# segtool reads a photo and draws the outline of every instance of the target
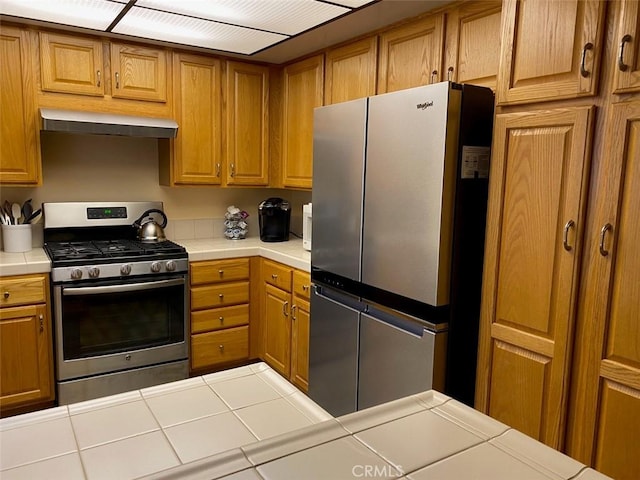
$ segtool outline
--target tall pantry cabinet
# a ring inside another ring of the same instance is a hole
[[[640,426],[640,288],[640,223],[636,217],[640,204],[640,103],[636,81],[638,2],[504,0],[503,5],[501,62],[496,93],[497,107],[492,162],[475,407],[617,479],[637,478],[640,467],[640,448],[636,439]]]

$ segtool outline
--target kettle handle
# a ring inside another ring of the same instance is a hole
[[[167,224],[168,220],[166,215],[162,210],[158,209],[150,209],[146,211],[134,222],[135,227],[136,226],[141,226],[141,223],[144,218],[148,216],[152,213],[156,213],[160,214],[163,220],[161,225],[160,226],[161,228],[165,228]]]

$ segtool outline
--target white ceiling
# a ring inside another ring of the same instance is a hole
[[[451,2],[448,0],[179,0],[0,0],[1,21],[15,20],[77,31],[101,32],[109,36],[142,39],[155,43],[182,46],[186,48],[249,58],[260,61],[280,63],[421,13]]]

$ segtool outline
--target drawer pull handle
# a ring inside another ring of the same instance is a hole
[[[572,246],[568,244],[568,238],[569,230],[575,226],[575,222],[573,220],[569,220],[565,225],[564,229],[563,238],[563,247],[566,251],[570,251],[572,250]]]
[[[278,277],[278,275],[276,274],[272,274],[271,276],[273,280],[276,280]]]
[[[283,305],[283,313],[286,318],[288,315],[287,309],[288,305],[288,301],[285,301]]]
[[[224,318],[225,317],[221,316],[219,318],[220,323],[223,324],[224,322]]]
[[[9,291],[5,291],[4,294],[4,298],[7,299],[10,297],[10,293]]]
[[[303,291],[305,291],[305,292],[309,290],[309,285],[303,284],[302,287]]]
[[[224,270],[219,270],[218,272],[221,277],[224,275]]]
[[[614,228],[613,227],[610,223],[606,223],[602,228],[600,234],[599,251],[602,256],[608,256],[609,252],[609,251],[605,249],[605,240],[606,232],[611,230]]]
[[[220,293],[222,294],[219,294],[219,299],[222,301],[224,297],[224,294]]]
[[[631,35],[627,34],[625,34],[622,38],[619,47],[618,66],[619,70],[624,72],[628,69],[628,65],[624,63],[624,49],[625,43],[630,42],[632,39]]]
[[[584,45],[582,51],[580,67],[580,72],[581,76],[585,78],[589,77],[590,73],[585,67],[586,55],[587,51],[592,50],[594,46],[591,42],[589,42]]]
[[[222,354],[224,351],[224,345],[220,344],[219,346],[219,350]]]

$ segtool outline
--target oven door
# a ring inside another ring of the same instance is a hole
[[[124,284],[120,281],[106,281],[95,283],[81,283],[70,285],[55,285],[53,289],[55,313],[58,381],[151,365],[188,358],[187,326],[188,298],[186,275],[167,277],[142,278],[137,280],[130,279]]]

